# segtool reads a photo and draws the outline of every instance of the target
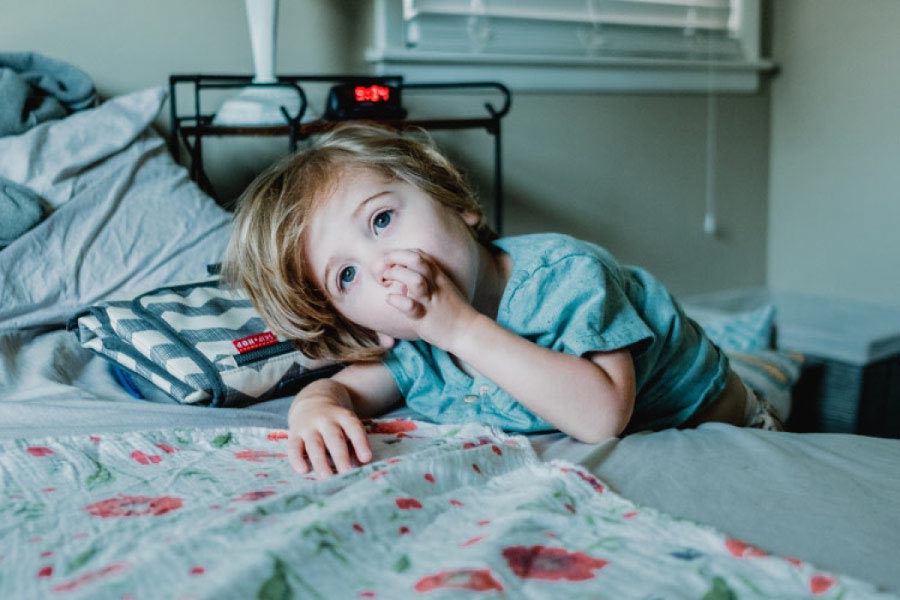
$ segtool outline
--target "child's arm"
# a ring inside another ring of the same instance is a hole
[[[618,435],[625,429],[633,411],[636,387],[633,362],[629,349],[593,353],[584,358],[558,352],[542,347],[503,328],[493,320],[475,310],[431,257],[418,251],[400,250],[386,258],[394,265],[386,273],[386,277],[406,285],[406,295],[391,294],[387,301],[407,317],[422,339],[441,348],[470,365],[497,384],[540,417],[581,441],[593,443]]]
[[[381,362],[351,364],[330,378],[318,380],[306,386],[295,398],[288,413],[289,436],[288,443],[289,462],[297,472],[307,473],[310,465],[321,479],[334,473],[328,461],[329,454],[338,472],[344,472],[352,468],[349,448],[351,444],[360,463],[370,462],[372,455],[365,430],[360,419],[381,414],[399,401],[400,393],[388,369]]]
[[[505,329],[486,316],[480,315],[447,351],[469,364],[504,389],[537,415],[580,441],[594,443],[619,435],[625,428],[633,412],[636,388],[633,361],[629,350],[593,353],[582,358],[542,347]]]

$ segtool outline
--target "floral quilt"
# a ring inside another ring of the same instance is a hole
[[[506,435],[481,425],[441,426],[406,420],[368,422],[375,459],[370,464],[324,481],[293,473],[286,459],[286,431],[256,428],[160,430],[78,437],[0,441],[0,598],[114,598],[118,600],[229,598],[442,598],[473,597],[698,599],[775,598],[887,598],[867,583],[821,571],[797,558],[781,558],[711,529],[635,505],[575,464],[539,461],[526,438]]]

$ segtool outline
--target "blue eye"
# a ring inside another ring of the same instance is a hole
[[[350,284],[355,279],[356,271],[356,267],[350,266],[342,270],[339,277],[341,286],[342,287],[345,285]]]
[[[393,210],[386,210],[376,215],[373,221],[373,225],[376,230],[381,230],[387,227],[391,223]]]

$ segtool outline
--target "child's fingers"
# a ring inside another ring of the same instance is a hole
[[[388,294],[386,298],[387,303],[401,312],[410,318],[418,318],[424,311],[419,303],[407,296],[403,296],[398,294]]]
[[[384,278],[388,280],[396,281],[405,286],[407,291],[405,295],[415,298],[427,298],[431,290],[431,287],[428,280],[419,273],[404,267],[395,266],[388,269],[384,272]]]
[[[288,441],[288,457],[289,463],[293,470],[301,474],[307,473],[309,469],[307,464],[303,457],[304,455],[304,440],[301,438],[295,438]]]
[[[386,267],[401,266],[416,272],[425,277],[430,277],[432,270],[432,266],[428,256],[416,249],[400,249],[388,252],[383,259]]]
[[[323,437],[329,453],[339,474],[345,472],[352,468],[347,441],[343,435],[342,429],[338,425],[333,425],[323,431]]]
[[[372,458],[372,452],[365,429],[362,423],[358,418],[353,417],[349,417],[340,423],[344,431],[346,436],[350,441],[354,449],[356,456],[360,463],[368,463]]]
[[[333,472],[328,462],[324,442],[320,434],[317,432],[306,441],[306,451],[312,465],[316,473],[319,478],[325,478],[333,474]]]

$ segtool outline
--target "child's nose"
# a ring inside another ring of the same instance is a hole
[[[372,268],[373,278],[382,286],[389,289],[389,293],[406,295],[406,288],[404,284],[396,280],[387,278],[387,272],[393,265],[383,259],[375,262]]]
[[[387,262],[382,258],[377,258],[371,266],[371,273],[376,282],[383,286],[389,286],[390,282],[387,278],[387,272],[390,267]]]

